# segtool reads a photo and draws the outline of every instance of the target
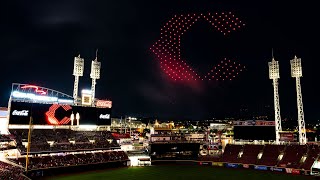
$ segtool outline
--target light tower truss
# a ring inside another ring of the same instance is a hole
[[[79,57],[81,56],[79,54],[79,56],[74,58],[74,67],[73,74],[75,77],[74,85],[73,96],[75,103],[77,103],[78,95],[78,91],[79,77],[82,76],[83,76],[84,66],[84,59]]]
[[[303,145],[307,143],[306,134],[305,123],[304,118],[304,114],[303,105],[301,88],[300,77],[302,77],[302,71],[301,58],[297,58],[296,56],[290,61],[291,67],[291,76],[296,79],[296,85],[297,101],[298,117],[299,135],[299,143]]]
[[[92,106],[95,106],[95,90],[96,80],[99,79],[100,79],[100,72],[101,66],[101,62],[98,62],[97,60],[97,56],[96,59],[92,61],[91,68],[91,72],[90,76],[92,80],[91,93]]]
[[[280,105],[279,101],[278,84],[278,79],[280,78],[279,71],[279,65],[278,61],[275,61],[274,57],[271,62],[268,63],[269,69],[269,79],[271,79],[273,80],[274,98],[274,103],[275,119],[275,123],[276,139],[276,143],[279,144],[280,142],[280,133],[282,130],[281,122]]]

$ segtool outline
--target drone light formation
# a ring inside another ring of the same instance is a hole
[[[210,81],[212,80],[221,81],[231,81],[238,76],[241,72],[245,70],[245,66],[244,66],[237,62],[226,58],[224,58],[224,59],[211,69],[205,77],[207,79]]]
[[[159,63],[162,70],[171,80],[182,82],[190,81],[219,80],[217,81],[231,80],[238,76],[240,72],[246,68],[235,61],[225,58],[204,75],[198,72],[186,62],[186,60],[181,58],[181,38],[190,28],[195,23],[200,20],[205,20],[213,26],[214,31],[218,32],[225,36],[229,35],[232,31],[236,31],[245,26],[245,24],[230,12],[223,12],[219,13],[208,13],[180,15],[175,15],[161,28],[160,39],[154,43],[150,49],[154,54]]]

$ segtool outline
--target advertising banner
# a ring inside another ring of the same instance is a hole
[[[98,100],[96,103],[96,107],[103,108],[111,108],[112,106],[112,101],[106,100]]]
[[[243,168],[249,168],[250,167],[249,164],[243,164],[243,166],[242,164]]]
[[[254,169],[257,170],[268,170],[268,167],[266,166],[254,166]]]
[[[218,166],[222,167],[223,165],[223,163],[221,162],[212,162],[213,167],[214,166]]]
[[[294,133],[292,132],[281,132],[280,135],[280,141],[291,142],[293,142],[297,139]]]
[[[300,170],[296,169],[292,169],[292,174],[296,174],[299,175],[300,174]]]
[[[310,175],[311,174],[310,170],[306,170],[302,171],[301,169],[301,174],[306,175]]]
[[[226,162],[225,167],[230,168],[237,168],[240,166],[238,164],[228,163],[227,164]]]
[[[292,168],[285,168],[286,172],[286,173],[291,174],[292,172]]]
[[[270,171],[280,172],[284,172],[284,169],[282,168],[270,167]]]
[[[207,166],[212,166],[212,162],[199,162],[200,165]]]

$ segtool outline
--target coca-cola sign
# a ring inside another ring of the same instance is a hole
[[[110,114],[100,114],[99,118],[102,119],[110,119]]]
[[[29,114],[29,110],[23,110],[17,111],[19,110],[14,110],[12,113],[13,116],[28,116]]]
[[[96,103],[96,107],[105,108],[111,108],[112,106],[112,101],[104,100],[98,100]]]

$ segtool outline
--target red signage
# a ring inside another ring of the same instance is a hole
[[[111,108],[112,106],[112,101],[106,100],[98,100],[96,103],[96,107],[105,108]]]
[[[292,174],[300,174],[300,170],[296,169],[292,169]]]
[[[257,120],[255,125],[258,126],[275,126],[275,121],[269,121]]]
[[[280,141],[287,141],[285,142],[295,141],[295,138],[294,133],[290,132],[281,132],[280,135]]]
[[[46,95],[48,93],[46,91],[42,90],[37,86],[33,85],[24,85],[26,86],[22,86],[21,89],[35,89],[35,92],[42,95]]]
[[[249,165],[247,164],[243,164],[243,168],[249,168]]]
[[[72,107],[68,105],[65,105],[53,104],[45,114],[46,114],[47,118],[47,123],[50,125],[63,125],[67,124],[72,120],[68,117],[65,117],[60,120],[55,117],[55,113],[58,108],[61,107],[66,111],[70,110],[71,108],[72,110]]]

